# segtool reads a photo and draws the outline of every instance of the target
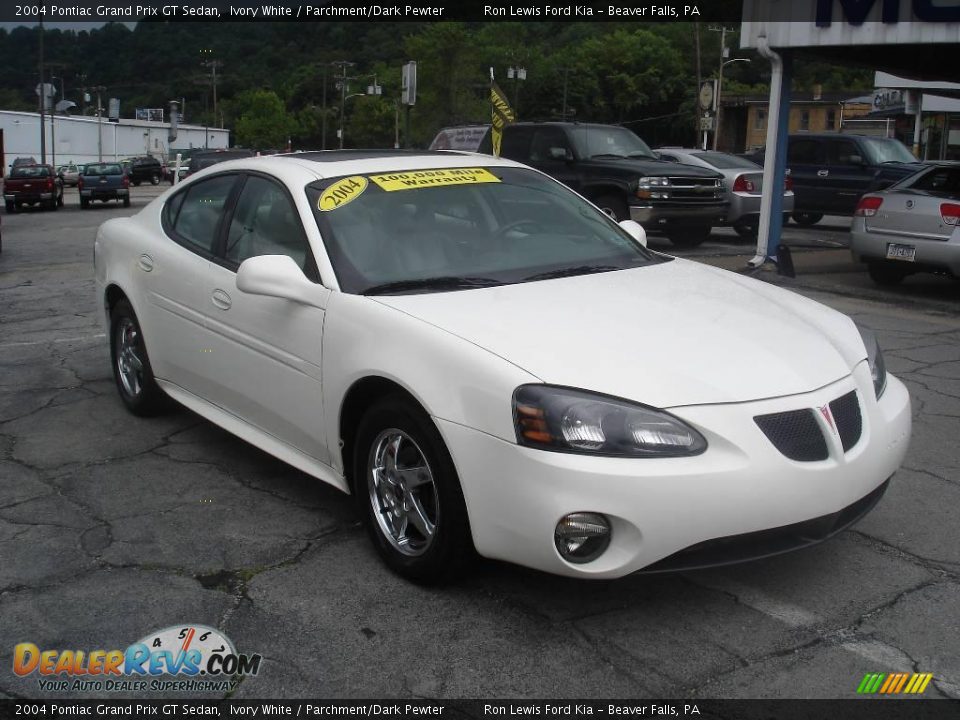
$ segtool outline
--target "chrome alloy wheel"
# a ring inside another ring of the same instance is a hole
[[[439,513],[437,491],[432,472],[423,452],[414,440],[402,430],[391,428],[382,431],[371,445],[367,466],[369,499],[378,525],[383,535],[396,550],[407,556],[419,556],[427,551],[435,536]]]
[[[142,390],[144,365],[138,354],[139,348],[139,330],[134,322],[128,317],[123,317],[119,321],[115,331],[116,335],[116,360],[119,378],[124,390],[129,397],[134,398],[138,396]]]

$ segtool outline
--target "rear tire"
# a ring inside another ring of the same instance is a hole
[[[475,556],[466,507],[456,469],[440,434],[429,415],[412,401],[399,394],[386,397],[368,410],[360,421],[354,450],[352,487],[363,522],[380,556],[394,572],[416,583],[433,584],[453,580],[461,576]]]
[[[736,224],[732,227],[739,237],[746,240],[756,240],[758,233],[758,225],[742,224]]]
[[[80,203],[81,210],[82,209],[88,209],[90,205],[90,201],[87,199],[81,198]]]
[[[130,207],[130,203],[131,203],[129,196],[123,198],[122,203],[123,201],[123,207],[128,208]]]
[[[898,284],[910,273],[904,269],[891,262],[875,260],[868,262],[868,273],[871,279],[877,284],[883,286],[893,286]]]
[[[812,226],[820,221],[823,217],[823,213],[809,212],[801,212],[792,212],[792,218],[796,224],[802,227]]]
[[[712,229],[711,225],[680,224],[670,223],[666,229],[666,233],[672,244],[677,247],[684,248],[690,248],[699,246],[710,237]]]
[[[118,300],[111,313],[110,334],[111,361],[114,377],[121,399],[132,414],[140,416],[151,416],[162,412],[170,406],[168,398],[156,383],[143,336],[138,320],[130,304],[126,299]]]
[[[151,184],[155,186],[159,184],[160,182],[160,176],[156,174],[152,174],[154,175],[151,175],[150,180]]]
[[[6,202],[5,207],[7,214],[13,214],[17,211],[15,204],[12,202]]]
[[[132,183],[133,185],[139,187],[141,183],[141,180],[137,179],[135,180],[133,180]]]

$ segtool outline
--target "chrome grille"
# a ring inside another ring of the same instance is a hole
[[[721,196],[724,192],[722,186],[717,186],[715,179],[705,178],[677,177],[669,177],[671,185],[670,190],[671,199],[713,200]]]

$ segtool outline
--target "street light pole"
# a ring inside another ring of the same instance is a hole
[[[717,87],[716,102],[717,107],[713,141],[713,150],[716,150],[718,141],[722,108],[721,101],[723,68],[727,65],[737,62],[750,62],[749,58],[735,58],[721,63]]]
[[[40,135],[41,157],[41,163],[46,165],[46,138],[45,117],[46,93],[44,63],[44,30],[42,16],[39,22],[39,73],[40,121]]]
[[[716,117],[713,140],[712,149],[716,151],[719,133],[719,125],[721,109],[720,104],[720,96],[722,85],[723,69],[728,52],[725,41],[726,34],[732,30],[722,26],[720,27],[709,27],[710,31],[721,33],[720,50],[720,62],[716,95]]]

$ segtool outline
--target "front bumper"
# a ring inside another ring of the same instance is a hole
[[[728,208],[727,202],[703,204],[668,203],[664,204],[641,203],[629,206],[630,219],[648,227],[673,220],[687,222],[694,224],[708,224],[713,225],[720,224],[726,216]]]
[[[915,262],[900,262],[905,270],[946,270],[960,278],[960,230],[954,230],[949,240],[933,240],[898,234],[872,232],[866,229],[864,218],[855,217],[851,227],[851,251],[855,261],[880,260],[886,259],[887,247],[888,243],[910,245],[916,248]]]
[[[890,375],[881,401],[876,402],[868,368],[863,361],[851,376],[811,393],[748,403],[672,408],[671,412],[697,428],[708,440],[708,450],[698,457],[661,459],[625,459],[550,452],[526,448],[445,420],[436,420],[457,466],[470,518],[474,544],[480,554],[561,575],[592,578],[615,578],[637,571],[705,542],[788,526],[844,511],[879,489],[898,468],[906,451],[911,429],[910,400],[904,384]],[[831,448],[827,460],[808,462],[790,461],[775,448],[752,419],[757,415],[823,406],[856,389],[862,417],[861,439],[845,453],[838,438],[823,431]],[[577,565],[564,561],[554,547],[553,532],[559,519],[576,511],[600,512],[609,518],[613,532],[609,548],[593,562]]]

